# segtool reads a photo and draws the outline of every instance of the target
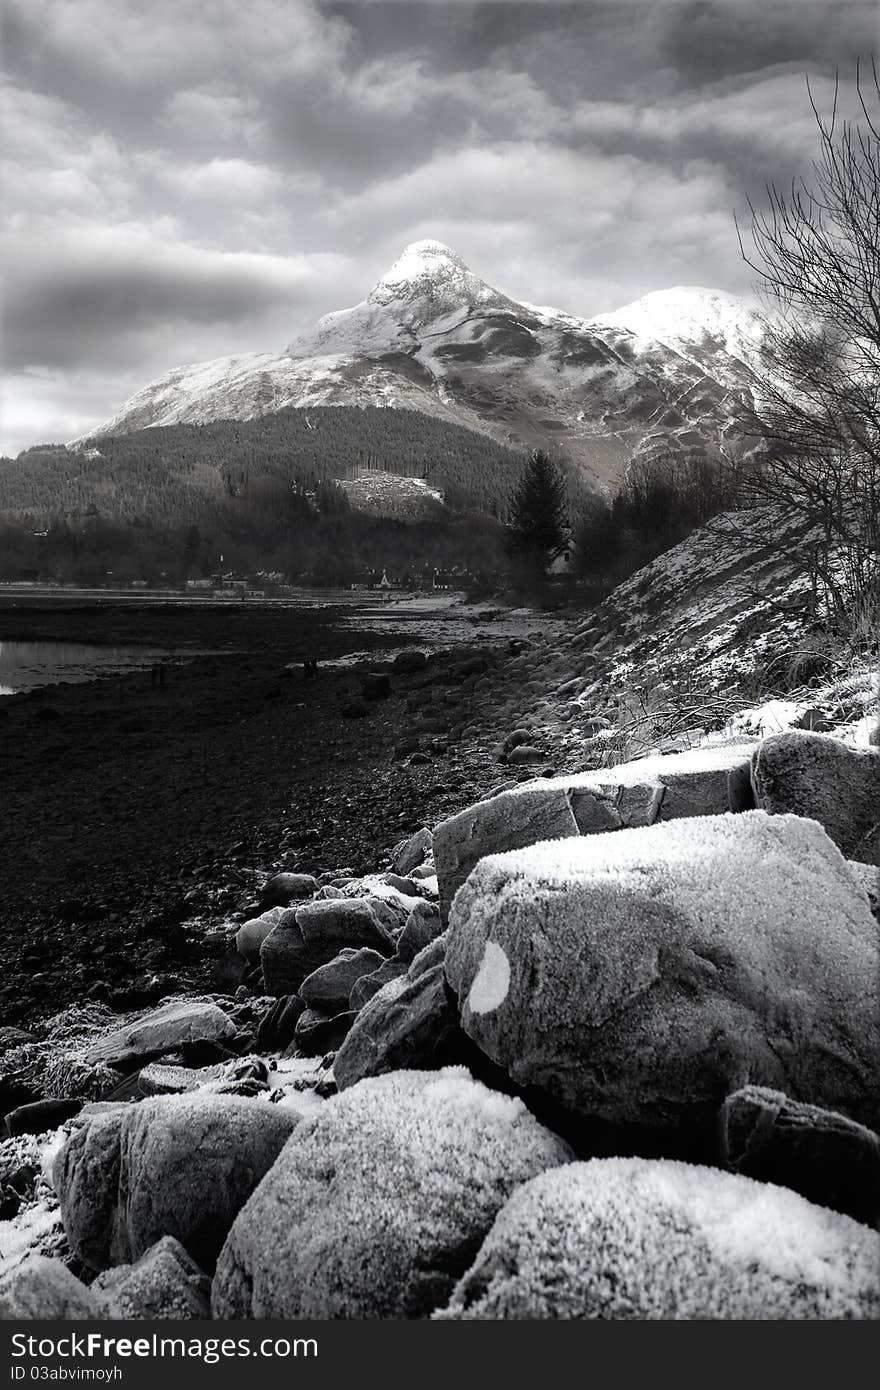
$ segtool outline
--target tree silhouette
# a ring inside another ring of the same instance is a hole
[[[532,455],[513,494],[505,538],[505,548],[510,559],[533,575],[543,576],[552,562],[566,550],[568,532],[566,514],[566,492],[564,480],[558,467],[543,450],[536,450]]]

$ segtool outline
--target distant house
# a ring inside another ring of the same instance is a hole
[[[561,576],[566,575],[570,572],[571,560],[571,552],[570,548],[566,548],[562,553],[555,558],[549,566],[548,573],[553,576]]]

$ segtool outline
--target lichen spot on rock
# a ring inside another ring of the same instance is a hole
[[[504,1001],[508,993],[510,982],[510,964],[507,956],[500,946],[490,941],[486,945],[480,966],[471,986],[467,1000],[468,1007],[473,1014],[484,1014],[497,1009]]]

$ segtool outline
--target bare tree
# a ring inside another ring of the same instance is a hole
[[[804,517],[816,604],[850,638],[876,621],[880,611],[880,80],[872,59],[870,80],[856,67],[857,118],[841,119],[839,79],[830,116],[822,116],[807,83],[821,147],[809,180],[795,180],[789,188],[767,187],[768,208],[759,211],[751,202],[750,249],[736,224],[743,258],[756,273],[765,302],[762,383],[752,428],[764,441],[745,485],[753,500],[777,503]]]

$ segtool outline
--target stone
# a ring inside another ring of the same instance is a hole
[[[790,1188],[815,1203],[845,1213],[874,1228],[880,1219],[880,1139],[876,1133],[837,1113],[791,1100],[781,1092],[749,1085],[726,1098],[720,1114],[720,1160],[723,1165],[752,1178]]]
[[[391,680],[388,673],[365,673],[361,678],[361,693],[364,700],[373,701],[390,698],[391,692]]]
[[[750,745],[742,744],[646,758],[606,769],[528,781],[466,808],[434,828],[434,847],[443,922],[447,922],[451,900],[476,863],[486,855],[521,848],[543,841],[647,825],[666,820],[744,810],[752,807],[749,776]]]
[[[153,1097],[96,1117],[74,1129],[54,1160],[53,1181],[70,1247],[84,1264],[95,1271],[137,1260],[165,1235],[175,1236],[203,1269],[210,1271],[233,1219],[287,1141],[299,1118],[292,1110],[238,1097],[199,1093]]]
[[[791,1191],[706,1167],[636,1158],[606,1158],[551,1169],[520,1187],[503,1208],[469,1271],[459,1282],[446,1309],[434,1315],[437,1320],[873,1320],[880,1316],[877,1233],[843,1215],[815,1206]]]
[[[406,975],[408,966],[405,961],[394,956],[370,975],[363,976],[354,984],[349,999],[349,1008],[356,1013],[364,1007],[385,985]]]
[[[235,937],[235,945],[238,952],[251,964],[259,961],[261,947],[265,939],[278,923],[285,911],[284,907],[276,906],[254,918],[249,919],[240,926]]]
[[[715,1150],[715,1115],[725,1096],[751,1082],[842,1112],[875,1129],[880,1107],[877,931],[866,902],[839,851],[815,822],[751,811],[545,844],[481,861],[458,894],[451,914],[446,959],[446,976],[457,993],[463,1030],[517,1085],[536,1087],[573,1120],[605,1130],[635,1151],[706,1160]]]
[[[875,917],[880,921],[880,869],[876,866],[848,860],[848,867],[859,885],[863,888],[867,896],[870,909]]]
[[[164,1236],[140,1257],[136,1263],[119,1265],[98,1275],[90,1287],[99,1305],[99,1316],[116,1319],[151,1320],[208,1320],[210,1316],[210,1281],[180,1243],[173,1236]]]
[[[317,880],[310,874],[294,872],[280,872],[269,878],[260,895],[261,906],[268,908],[278,906],[285,907],[294,901],[310,897],[319,887]]]
[[[825,734],[795,731],[788,731],[764,739],[753,754],[751,772],[756,804],[773,815],[791,813],[818,821],[847,858],[880,866],[880,752],[869,749],[854,749]]]
[[[363,1006],[339,1050],[332,1066],[339,1091],[344,1091],[364,1078],[400,1070],[428,1069],[464,1061],[469,1044],[460,1027],[456,1002],[447,985],[442,960],[413,980],[402,977],[387,984]]]
[[[294,1040],[297,1051],[304,1056],[322,1056],[340,1047],[355,1019],[355,1012],[344,1009],[332,1016],[307,1007],[297,1021]]]
[[[432,851],[433,839],[431,831],[427,827],[423,827],[396,846],[392,852],[391,862],[394,872],[405,876],[422,864]]]
[[[441,934],[443,928],[438,907],[432,903],[426,902],[411,912],[398,939],[396,955],[399,960],[409,963],[433,940]]]
[[[386,956],[394,952],[394,940],[369,904],[360,898],[313,902],[297,909],[288,909],[261,946],[261,963],[267,992],[276,995],[295,993],[309,974],[335,957],[343,947],[369,947]]]
[[[83,1100],[76,1098],[47,1098],[20,1106],[6,1113],[1,1132],[3,1137],[31,1134],[42,1134],[56,1129],[65,1121],[77,1113],[82,1108]]]
[[[385,957],[371,948],[345,948],[330,961],[313,972],[302,982],[299,992],[301,999],[311,1008],[333,1014],[347,1009],[352,988],[358,979],[375,971],[383,965]]]
[[[270,1052],[282,1051],[293,1041],[296,1025],[305,1008],[303,1002],[297,994],[281,995],[264,1016],[259,1025],[256,1036],[257,1051]]]
[[[540,763],[546,762],[547,754],[545,750],[530,744],[520,744],[511,750],[506,757],[506,762],[512,766]]]
[[[406,675],[415,674],[424,670],[428,664],[428,656],[424,651],[417,649],[407,649],[396,654],[392,662],[395,672]]]
[[[472,1080],[463,1067],[434,1072],[402,1072],[365,1080],[305,1117],[273,1168],[236,1219],[219,1259],[211,1293],[214,1318],[359,1319],[425,1317],[448,1296],[510,1192],[530,1177],[571,1157],[566,1145],[536,1121],[520,1100],[501,1095]]]
[[[30,1255],[0,1276],[0,1321],[17,1321],[94,1320],[102,1315],[99,1301],[85,1285],[81,1283],[61,1261],[40,1255]]]
[[[175,1050],[188,1043],[199,1042],[217,1042],[234,1038],[237,1030],[231,1019],[213,1003],[183,1000],[169,1003],[94,1042],[85,1055],[85,1063],[106,1065],[121,1069]]]

